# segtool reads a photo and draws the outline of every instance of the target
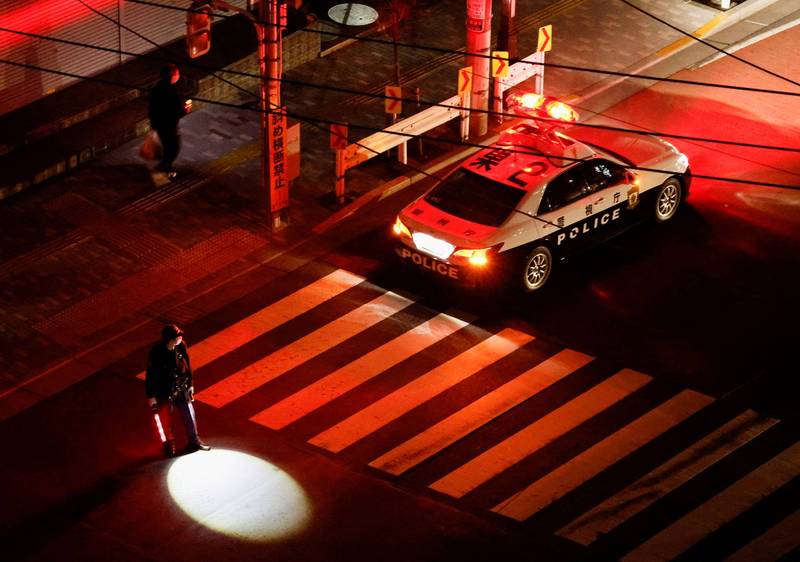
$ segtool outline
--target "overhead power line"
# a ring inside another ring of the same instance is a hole
[[[718,52],[745,64],[760,71],[780,79],[797,86],[800,86],[800,82],[794,80],[785,76],[772,71],[727,51],[689,32],[683,30],[650,12],[634,4],[628,0],[620,0],[621,2],[647,16],[695,41],[700,43]]]
[[[584,123],[576,123],[574,125],[580,127],[644,135],[653,135],[678,140],[726,145],[739,147],[800,153],[800,147],[789,147],[710,138],[657,131],[647,131],[607,125]],[[388,96],[339,87],[312,83],[284,78],[279,78],[280,82],[291,85],[313,88],[347,94],[364,96],[382,100],[390,99],[411,103],[417,103],[430,107],[452,107],[441,103],[413,98]],[[173,62],[172,58],[149,54],[142,54],[106,47],[99,46],[27,32],[16,31],[0,27],[0,32],[9,32],[44,40],[135,57],[165,62]],[[187,66],[207,71],[217,78],[254,97],[258,96],[234,83],[215,74],[221,72],[260,80],[260,75],[241,71],[221,69],[189,61],[182,63]],[[488,109],[471,109],[476,113],[485,113],[491,116],[517,119],[520,115],[508,112],[498,112]],[[531,119],[544,122],[556,120],[540,117],[532,117]]]
[[[166,49],[167,47],[161,45],[142,34],[105,14],[88,4],[83,0],[76,0],[88,9],[134,35],[156,47]],[[216,76],[212,69],[211,73],[218,79],[258,99],[260,94],[253,93],[238,85],[220,76]],[[101,49],[121,54],[139,57],[140,55],[123,51],[121,49]],[[182,50],[181,57],[185,62],[190,59]],[[45,36],[40,36],[40,38],[49,39]],[[80,45],[76,41],[75,44]]]
[[[84,76],[69,72],[50,69],[35,65],[0,59],[0,63],[80,79],[131,89],[147,91],[147,88],[91,76]],[[349,123],[348,127],[371,132],[381,132],[413,139],[421,139],[458,146],[469,147],[480,149],[491,148],[489,145],[401,132],[387,131],[371,126]],[[739,184],[800,190],[800,186],[796,185],[785,184],[699,174],[693,172],[691,177],[702,179]],[[310,116],[282,110],[276,106],[274,110],[268,110],[267,113],[281,113],[289,117],[317,126],[321,123],[328,125],[340,124],[341,121]],[[200,102],[259,113],[263,112],[260,108],[242,107],[237,104],[201,98],[193,98]],[[630,170],[646,171],[671,175],[675,172],[661,169],[631,166],[624,166]],[[443,179],[425,171],[405,164],[410,168],[427,176],[436,179]],[[561,160],[577,162],[582,159],[563,156]],[[521,154],[534,155],[531,151],[517,150],[509,150]],[[376,154],[378,152],[360,143],[354,143]]]
[[[444,179],[434,175],[426,170],[418,168],[405,162],[404,164],[407,168],[430,178],[441,181],[445,181]],[[551,225],[552,226],[557,227],[559,226],[540,217],[522,213],[522,214],[539,222]],[[366,146],[360,142],[355,142],[354,144],[371,152],[376,155],[380,154],[375,150]],[[324,129],[319,123],[306,119],[303,121],[316,128],[324,131]],[[252,95],[253,94],[237,85],[230,82],[223,78],[217,77],[219,79],[227,83],[232,85],[238,89]],[[267,111],[271,113],[271,109],[283,110],[268,100],[267,107]],[[150,43],[158,46],[157,44],[148,38],[132,30],[129,30]],[[603,244],[616,249],[616,246],[607,241],[603,243]],[[77,0],[94,11],[96,11],[83,2],[83,0]],[[99,14],[113,22],[114,20],[103,14]],[[124,28],[119,22],[115,22],[119,25]],[[214,103],[209,100],[208,103]],[[576,159],[570,159],[574,161]]]
[[[635,74],[605,69],[591,68],[548,62],[518,61],[525,64],[565,70],[569,70],[650,81],[672,83],[703,87],[726,89],[759,93],[800,97],[800,92],[726,84],[713,83],[640,74]],[[371,42],[391,46],[397,46],[410,49],[423,50],[445,54],[467,55],[477,58],[483,58],[491,60],[492,56],[479,53],[469,53],[462,51],[429,45],[408,43],[371,37],[365,37],[306,28],[297,29],[298,32],[311,33],[348,39],[356,39],[362,42]],[[127,0],[129,2],[182,12],[193,12],[192,8],[186,8],[153,2],[148,0]],[[279,24],[273,24],[260,20],[255,20],[263,25],[287,29]],[[235,15],[221,14],[217,13],[216,16],[224,18],[236,17]]]

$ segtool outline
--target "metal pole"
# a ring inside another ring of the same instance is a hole
[[[514,24],[516,0],[503,0],[502,5],[502,15],[500,22],[498,33],[497,50],[509,52],[509,62],[516,61],[518,57],[518,52],[517,31]]]
[[[257,35],[260,79],[260,137],[262,153],[261,164],[261,189],[273,230],[282,227],[281,214],[272,212],[271,189],[272,162],[274,149],[268,139],[271,113],[276,109],[280,110],[281,38],[279,29],[278,4],[277,0],[248,0],[247,4],[248,8],[256,7],[257,17],[246,10],[230,4],[224,0],[215,0],[212,5],[216,9],[235,11],[247,17],[253,24]]]
[[[420,101],[421,97],[421,92],[419,87],[415,87],[415,93],[417,104],[417,112],[419,113],[421,110],[421,105]],[[424,156],[423,141],[422,137],[420,135],[418,138],[418,144],[419,156],[422,157]]]
[[[280,89],[282,70],[282,31],[280,27],[280,15],[279,0],[268,0],[268,19],[267,42],[268,72],[267,76],[269,103],[273,112],[282,112]],[[279,230],[287,225],[287,219],[285,207],[271,212],[271,221],[273,230]],[[271,144],[268,151],[267,164],[274,162],[276,150]],[[285,158],[285,151],[281,147],[281,156]],[[271,171],[269,180],[273,180]],[[285,173],[279,177],[285,178]],[[282,188],[288,190],[288,185]],[[270,206],[274,202],[270,201]]]
[[[267,22],[268,26],[267,37],[268,74],[267,78],[269,86],[269,101],[273,109],[281,108],[280,93],[280,82],[282,70],[281,36],[278,0],[267,0],[268,8],[268,15]]]
[[[488,129],[488,113],[484,112],[488,109],[489,102],[490,62],[489,58],[491,46],[491,32],[492,4],[491,0],[467,0],[466,35],[466,42],[467,52],[466,65],[473,67],[472,109],[485,110],[471,116],[471,137],[479,137],[485,135]]]
[[[122,15],[121,0],[117,0],[117,15],[118,43],[120,52],[118,56],[118,65],[122,65],[123,61],[123,57],[122,52],[124,49],[122,31],[123,26]]]
[[[254,22],[257,31],[260,84],[260,122],[261,164],[261,192],[266,204],[266,208],[271,216],[271,190],[269,158],[270,148],[268,140],[269,114],[269,89],[267,56],[266,35],[267,31],[264,24],[267,19],[266,0],[264,0],[258,4],[258,20]]]
[[[273,204],[272,197],[273,170],[271,165],[274,160],[275,148],[269,141],[269,128],[272,124],[271,117],[276,112],[281,112],[280,93],[281,63],[281,35],[279,27],[279,9],[277,0],[263,0],[259,3],[260,13],[258,26],[261,30],[259,40],[259,59],[261,78],[261,111],[262,173],[262,186],[272,230],[277,230],[285,226],[283,210],[272,211]]]

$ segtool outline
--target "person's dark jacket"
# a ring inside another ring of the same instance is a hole
[[[151,127],[157,130],[173,130],[177,129],[178,122],[182,117],[186,115],[186,111],[183,98],[176,87],[168,81],[160,80],[150,93],[148,108],[148,116],[150,120]]]
[[[159,401],[165,400],[171,396],[177,391],[185,391],[193,386],[193,377],[187,349],[183,342],[177,345],[175,349],[185,362],[185,368],[182,373],[176,367],[176,353],[167,349],[165,342],[158,342],[151,348],[148,358],[146,373],[146,397],[155,398]]]

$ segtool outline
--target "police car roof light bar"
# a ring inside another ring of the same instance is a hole
[[[507,99],[507,105],[510,110],[521,116],[550,118],[563,122],[573,122],[577,121],[579,117],[577,112],[569,105],[551,96],[532,93],[525,93],[523,94],[510,94]],[[558,124],[552,124],[547,128],[552,128]],[[543,128],[541,123],[538,125]]]

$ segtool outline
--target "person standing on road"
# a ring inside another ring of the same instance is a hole
[[[193,377],[186,345],[183,341],[183,331],[174,324],[168,324],[162,329],[161,340],[152,347],[149,354],[146,371],[146,394],[151,408],[158,416],[164,426],[165,434],[164,451],[167,456],[174,456],[176,453],[174,437],[172,429],[172,412],[176,407],[180,410],[192,450],[210,450],[209,446],[202,442],[198,434],[195,411],[192,403],[194,399]]]
[[[173,179],[176,175],[172,165],[180,150],[180,137],[178,127],[179,120],[187,114],[190,108],[190,102],[183,99],[175,85],[181,76],[178,67],[172,63],[162,67],[159,81],[150,93],[148,108],[148,115],[151,127],[157,132],[163,148],[162,157],[157,169],[167,174],[168,178]]]

